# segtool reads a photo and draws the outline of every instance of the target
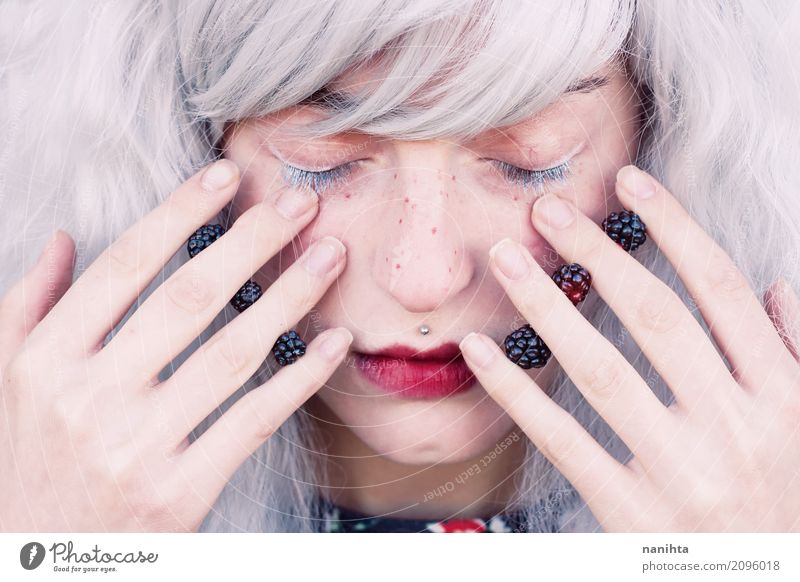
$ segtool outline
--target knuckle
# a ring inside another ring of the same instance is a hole
[[[248,423],[252,431],[256,443],[260,443],[272,437],[277,430],[277,428],[267,414],[264,413],[262,408],[256,404],[257,399],[250,398],[242,403],[247,407]]]
[[[183,310],[193,314],[200,313],[212,305],[216,296],[209,281],[204,277],[197,274],[192,270],[186,269],[187,264],[166,282],[166,293],[172,303]]]
[[[138,272],[140,268],[140,259],[142,254],[140,250],[140,243],[141,237],[136,233],[139,232],[136,230],[124,233],[108,248],[107,255],[108,270],[111,275],[118,275],[123,276]]]
[[[97,427],[91,420],[95,415],[90,398],[69,394],[53,398],[51,402],[51,413],[53,422],[49,425],[53,432],[69,439],[73,446],[83,448],[97,440]]]
[[[634,315],[636,323],[643,328],[661,334],[666,334],[674,330],[677,325],[682,321],[681,310],[681,304],[671,292],[665,290],[661,284],[649,285],[639,294],[634,298]]]
[[[537,446],[540,451],[552,464],[559,464],[569,458],[575,445],[574,439],[566,438],[560,433],[552,433]]]
[[[212,369],[220,369],[229,374],[237,375],[249,370],[257,359],[256,346],[252,341],[235,341],[234,338],[224,336],[213,342],[208,348],[207,353]]]
[[[749,284],[743,275],[727,254],[720,250],[715,250],[712,254],[709,267],[705,274],[705,285],[707,293],[717,299],[733,301],[743,301],[750,295],[751,291]]]
[[[602,401],[608,401],[616,394],[626,374],[626,368],[621,361],[617,357],[611,356],[600,360],[589,372],[584,375],[581,382],[586,390]]]

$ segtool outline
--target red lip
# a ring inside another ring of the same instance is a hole
[[[431,350],[419,351],[414,348],[398,344],[372,354],[355,352],[356,368],[373,384],[383,391],[401,398],[438,398],[452,395],[469,389],[475,382],[475,378],[463,358],[456,343],[448,343]]]

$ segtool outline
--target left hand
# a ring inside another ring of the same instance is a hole
[[[667,190],[649,175],[629,165],[618,173],[617,195],[624,206],[642,216],[649,236],[675,268],[732,368],[731,372],[706,333],[675,292],[609,238],[597,224],[565,200],[549,194],[534,203],[533,224],[565,260],[582,264],[592,275],[592,287],[613,310],[674,394],[675,402],[666,407],[612,343],[593,328],[523,246],[508,240],[492,247],[490,268],[523,316],[539,334],[585,398],[632,451],[633,457],[624,466],[603,449],[568,412],[559,406],[487,336],[471,333],[461,344],[465,358],[483,387],[509,414],[543,454],[574,485],[605,531],[690,532],[699,531],[800,532],[800,374],[794,330],[798,301],[786,284],[772,284],[765,310],[730,257],[702,229]],[[561,200],[573,220],[561,228],[548,225],[544,216]],[[502,272],[498,258],[506,251],[518,253],[520,279],[511,279]],[[648,199],[634,196],[631,192],[648,190],[654,191]],[[467,346],[486,347],[483,356]]]

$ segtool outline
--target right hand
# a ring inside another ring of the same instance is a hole
[[[191,445],[187,435],[250,378],[270,352],[274,341],[316,304],[345,266],[345,247],[331,236],[323,239],[341,250],[338,261],[325,275],[313,274],[303,264],[322,241],[317,241],[256,302],[195,351],[172,376],[159,384],[157,374],[199,335],[255,271],[287,244],[318,213],[317,195],[286,190],[283,195],[302,196],[313,203],[299,219],[284,218],[270,200],[246,210],[224,236],[180,268],[137,309],[105,347],[103,341],[149,283],[199,226],[213,218],[236,193],[240,173],[227,159],[215,167],[229,170],[229,184],[206,189],[201,182],[205,168],[186,181],[162,204],[124,232],[71,286],[74,243],[60,231],[37,263],[0,301],[0,528],[4,531],[196,531],[234,471],[332,374],[346,354],[353,336],[344,328],[328,330],[312,340],[301,360],[278,371],[266,384],[246,393]]]

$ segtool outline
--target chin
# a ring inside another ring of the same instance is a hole
[[[387,395],[371,396],[347,394],[325,387],[317,394],[327,407],[373,452],[393,462],[414,465],[425,465],[463,462],[477,458],[493,447],[514,428],[515,422],[491,398],[478,383],[465,392],[435,400],[419,400],[401,399]]]

